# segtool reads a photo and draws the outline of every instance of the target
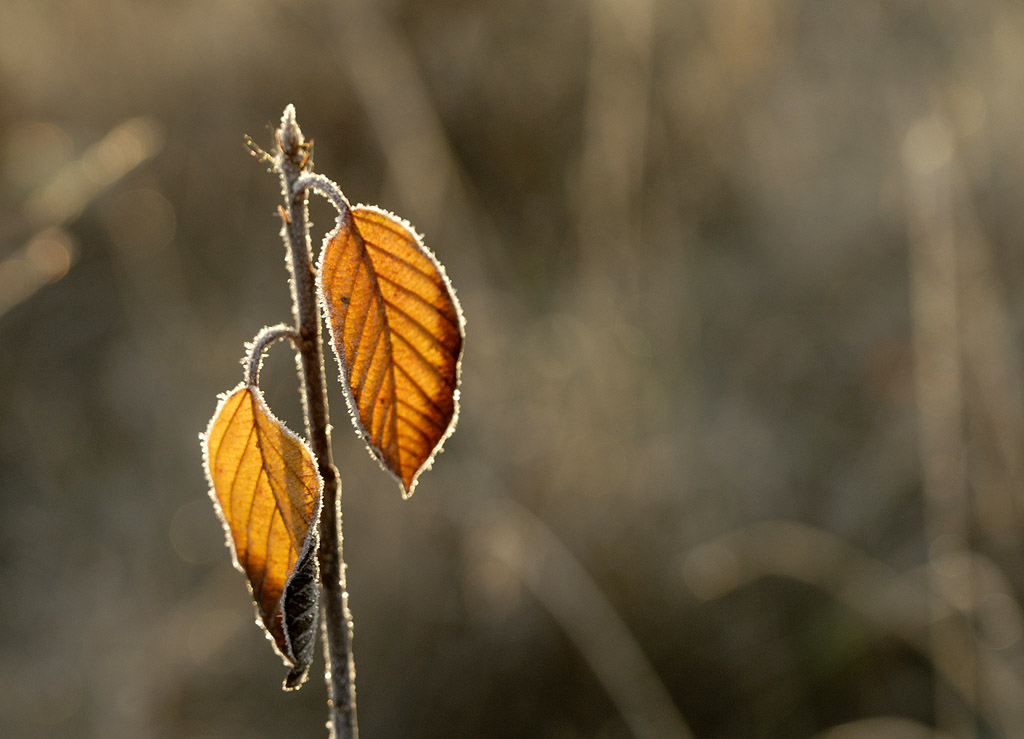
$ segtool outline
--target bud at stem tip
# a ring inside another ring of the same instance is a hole
[[[279,138],[282,150],[286,155],[293,156],[297,153],[304,142],[302,133],[296,122],[296,116],[293,104],[288,104],[283,112],[279,134]]]

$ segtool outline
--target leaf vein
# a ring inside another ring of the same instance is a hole
[[[375,412],[375,403],[376,393],[382,385],[388,371],[389,363],[386,356],[379,362],[375,361],[378,349],[381,345],[381,340],[387,328],[385,324],[376,334],[373,346],[361,375],[358,386],[353,383],[353,393],[359,393],[359,400],[367,396],[370,400],[369,418],[366,419],[367,431],[372,435],[372,422]],[[371,369],[381,363],[385,364],[383,370],[377,373],[380,376],[373,393],[367,393],[364,385]],[[383,347],[386,355],[388,347],[386,341]]]
[[[418,265],[403,257],[373,242],[364,239],[367,248],[403,264],[407,266],[412,270],[426,277],[436,283],[439,274],[436,272],[432,273],[425,270]],[[427,257],[421,251],[420,253]]]
[[[250,430],[238,460],[235,472],[231,479],[231,485],[228,492],[228,516],[230,516],[236,488],[239,480],[239,473],[245,458],[246,451],[249,447],[250,442],[255,431],[254,425]],[[255,498],[255,488],[249,502],[249,511],[246,518],[247,524],[247,537],[246,541],[248,550],[248,535],[251,529],[250,525],[253,502],[252,498]],[[257,476],[255,486],[258,488],[259,477]]]
[[[423,296],[402,283],[384,274],[378,274],[378,279],[381,279],[393,285],[408,295],[422,303],[434,312],[442,316],[457,332],[458,328],[455,320],[444,311],[440,309]],[[446,290],[442,290],[443,297],[450,298]],[[386,301],[388,305],[394,306],[397,310],[401,310],[392,302]],[[410,315],[410,321],[413,320]],[[404,310],[402,312],[408,314]]]
[[[395,367],[401,371],[406,376],[410,382],[420,393],[429,405],[433,407],[443,419],[449,415],[445,412],[408,371],[400,363],[395,363]]]
[[[430,444],[434,444],[434,440],[421,428],[417,425],[409,418],[396,412],[397,420],[401,422],[417,432],[422,438]],[[398,438],[414,438],[407,434],[398,433]]]
[[[441,339],[434,334],[425,326],[410,314],[397,306],[386,302],[386,305],[390,306],[398,313],[404,316],[410,323],[427,337],[435,344],[440,347],[445,354],[453,360],[456,360],[456,353],[441,341]],[[412,345],[411,341],[402,335],[408,344]],[[395,333],[399,333],[396,328]]]
[[[218,465],[220,460],[220,455],[224,448],[223,440],[227,436],[227,432],[234,423],[236,417],[241,407],[242,403],[240,400],[233,410],[230,418],[225,425],[225,431],[221,436],[214,457],[214,466]],[[213,425],[217,426],[220,425],[219,420]]]
[[[308,487],[306,481],[301,472],[290,465],[281,448],[274,443],[273,434],[268,434],[261,428],[257,438],[263,461],[263,468],[267,469],[266,460],[269,455],[268,450],[276,454],[285,473],[291,475],[301,489],[308,492]],[[268,483],[274,493],[275,500],[280,508],[282,498],[276,493],[283,492],[283,496],[294,514],[299,515],[303,521],[307,521],[307,516],[304,509],[294,503],[291,496],[287,494],[287,489],[281,491],[276,485],[268,470],[267,475]],[[287,482],[282,481],[286,488]]]
[[[372,291],[371,292],[371,298],[365,301],[366,305],[366,310],[363,314],[361,323],[358,331],[345,332],[345,321],[342,322],[340,333],[343,339],[342,344],[343,354],[344,352],[344,336],[354,334],[357,341],[352,347],[351,358],[346,357],[346,362],[351,365],[354,365],[359,351],[368,317],[373,304]],[[355,292],[355,285],[360,273],[365,268],[364,259],[357,259],[355,270],[352,279],[352,292]],[[346,320],[348,310],[346,308]]]
[[[451,387],[451,383],[439,367],[426,357],[422,353],[413,342],[408,339],[404,334],[396,330],[392,330],[392,334],[403,341],[423,364],[435,374],[442,382],[447,387]]]
[[[412,410],[438,429],[443,432],[446,428],[431,416],[421,410],[416,406],[396,395],[396,404],[404,406]]]

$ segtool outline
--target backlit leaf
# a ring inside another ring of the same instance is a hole
[[[389,213],[370,206],[357,206],[339,218],[340,226],[326,238],[320,266],[320,283],[334,348],[341,365],[348,402],[357,429],[381,464],[400,480],[405,497],[412,494],[418,475],[427,467],[454,427],[457,416],[459,375],[464,333],[462,313],[443,268],[408,224]]]
[[[312,657],[318,611],[316,550],[317,528],[322,481],[308,446],[271,414],[257,388],[244,383],[223,397],[202,440],[205,466],[211,485],[211,497],[221,518],[236,566],[245,574],[256,603],[259,619],[280,655],[292,669],[284,686],[292,689],[302,684]]]

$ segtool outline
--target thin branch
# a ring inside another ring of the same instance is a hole
[[[342,739],[357,739],[354,659],[352,652],[352,621],[348,607],[342,546],[340,497],[341,489],[340,478],[332,460],[319,310],[308,228],[306,187],[296,187],[310,160],[309,148],[296,121],[294,108],[290,105],[285,108],[278,134],[277,170],[280,174],[286,209],[282,212],[283,220],[282,235],[288,250],[293,307],[298,335],[299,361],[304,390],[304,406],[308,436],[324,482],[318,558],[323,589],[326,678],[329,693],[330,735]]]

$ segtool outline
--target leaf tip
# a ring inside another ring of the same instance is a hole
[[[309,670],[309,664],[304,665],[297,665],[292,668],[283,682],[282,689],[286,691],[293,691],[297,690],[303,686],[307,679]]]

